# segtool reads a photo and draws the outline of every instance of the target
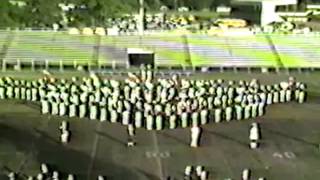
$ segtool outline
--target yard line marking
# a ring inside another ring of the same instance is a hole
[[[94,138],[94,142],[93,144],[91,153],[90,158],[90,162],[88,167],[87,176],[87,180],[90,180],[90,178],[92,171],[95,158],[97,151],[98,144],[99,140],[99,136],[100,137],[98,133],[96,133],[96,134]],[[102,127],[102,123],[98,123],[96,128],[96,132],[99,132],[100,132]]]
[[[158,165],[159,167],[159,171],[160,179],[163,180],[165,179],[163,168],[163,165],[160,157],[156,156],[158,157],[155,157]],[[157,136],[155,131],[153,131],[152,134],[154,145],[154,146],[156,153],[158,153],[159,155],[160,152],[158,144],[158,141]]]

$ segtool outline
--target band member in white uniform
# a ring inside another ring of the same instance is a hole
[[[190,146],[195,148],[199,146],[200,141],[201,131],[202,131],[200,127],[196,126],[193,126],[191,129],[191,141]]]
[[[249,137],[250,141],[250,147],[251,149],[255,149],[258,148],[259,144],[260,136],[260,131],[259,127],[257,123],[252,123],[249,133],[250,133]]]

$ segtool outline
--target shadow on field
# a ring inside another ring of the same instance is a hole
[[[0,140],[2,140],[10,143],[16,147],[17,151],[25,153],[23,154],[28,154],[32,151],[34,156],[34,160],[40,164],[41,162],[47,163],[49,167],[53,167],[61,173],[62,177],[67,175],[69,173],[75,174],[77,180],[87,180],[87,174],[89,165],[91,161],[91,157],[87,154],[79,151],[74,150],[70,147],[61,145],[57,140],[52,139],[49,135],[44,132],[38,130],[37,129],[35,133],[26,131],[26,130],[14,128],[0,123]],[[97,157],[94,161],[95,163],[91,175],[88,180],[92,180],[96,178],[99,174],[104,175],[109,180],[121,180],[125,179],[129,180],[137,180],[150,179],[146,177],[141,172],[130,169],[123,167],[117,163],[111,162],[101,162]],[[103,169],[103,171],[95,171],[96,167],[98,169]],[[21,172],[24,169],[31,167],[21,167]]]
[[[108,134],[103,132],[97,131],[95,131],[98,135],[102,137],[107,138],[123,146],[128,142],[125,142],[115,138]]]
[[[317,143],[310,142],[303,139],[298,138],[284,133],[282,132],[277,131],[267,128],[266,129],[264,126],[263,131],[265,131],[275,135],[283,137],[289,139],[299,142],[303,144],[304,144],[316,147],[317,149],[318,145]]]
[[[174,136],[169,134],[170,133],[159,133],[162,135],[167,138],[169,138],[175,140],[177,142],[182,144],[186,146],[189,146],[188,142],[185,142],[185,141],[178,138]]]
[[[212,131],[210,131],[207,129],[203,132],[205,133],[209,133],[209,134],[222,139],[226,140],[231,141],[245,147],[248,147],[248,143],[247,142],[243,142],[239,140],[234,138],[221,133],[216,132]]]

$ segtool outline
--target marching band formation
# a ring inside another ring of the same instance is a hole
[[[31,176],[24,177],[23,179],[32,180],[59,180],[63,179],[70,180],[76,180],[75,175],[71,174],[63,175],[67,177],[63,177],[62,179],[62,174],[57,171],[51,168],[50,170],[48,166],[48,165],[44,163],[43,162],[40,166],[40,171],[35,177]],[[8,174],[9,180],[14,180],[18,179],[18,174],[14,173],[15,172],[11,172]],[[105,180],[105,177],[101,175],[100,174],[97,178],[97,180]]]
[[[134,146],[135,128],[143,128],[150,130],[174,129],[179,127],[192,129],[190,147],[198,147],[200,142],[201,130],[200,126],[210,123],[237,121],[264,116],[267,105],[289,102],[294,100],[302,104],[306,99],[306,85],[291,78],[287,82],[271,85],[264,85],[255,79],[248,81],[225,81],[221,79],[215,80],[197,80],[185,79],[175,75],[169,78],[155,78],[151,67],[147,66],[136,73],[128,73],[128,77],[124,80],[102,79],[93,73],[88,77],[80,80],[74,76],[70,82],[63,79],[58,80],[51,77],[47,77],[32,81],[12,79],[8,77],[0,78],[0,99],[19,99],[27,101],[40,102],[42,114],[83,118],[87,118],[91,120],[108,121],[112,123],[120,123],[127,126],[129,138],[128,146]],[[260,132],[258,123],[252,123],[249,133],[250,148],[255,149],[259,146]],[[61,141],[64,145],[71,139],[67,121],[63,121],[60,127]]]

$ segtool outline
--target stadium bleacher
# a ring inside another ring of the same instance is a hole
[[[71,64],[75,61],[79,64],[103,64],[110,65],[114,63],[120,66],[126,66],[128,58],[126,52],[126,48],[144,48],[155,52],[155,64],[159,66],[186,66],[190,65],[189,60],[193,66],[221,67],[219,66],[232,67],[230,66],[242,67],[320,67],[320,63],[318,59],[320,56],[320,36],[291,35],[260,35],[240,37],[225,37],[198,35],[178,36],[166,36],[162,35],[142,36],[108,36],[104,37],[92,36],[70,35],[60,32],[56,33],[52,32],[33,32],[17,31],[13,34],[6,31],[1,31],[0,36],[1,58],[9,62],[24,61],[43,61],[47,60],[51,63],[59,63],[60,59],[65,64]]]

